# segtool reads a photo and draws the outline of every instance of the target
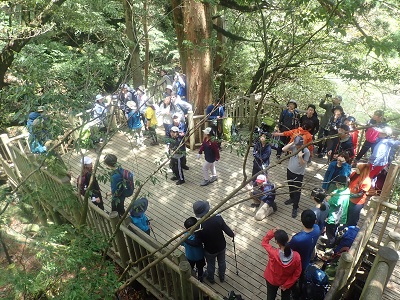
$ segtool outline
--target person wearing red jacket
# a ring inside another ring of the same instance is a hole
[[[300,276],[302,271],[301,259],[299,253],[292,250],[288,244],[289,237],[285,231],[276,228],[269,231],[263,239],[262,242],[262,246],[266,249],[269,258],[268,263],[264,272],[264,277],[267,284],[267,300],[275,300],[277,292],[280,286],[281,291],[281,300],[290,300],[291,290]],[[272,238],[274,238],[279,248],[275,248],[271,245],[269,243]]]

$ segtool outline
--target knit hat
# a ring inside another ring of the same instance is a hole
[[[147,210],[148,205],[148,201],[147,198],[140,198],[135,201],[130,211],[130,215],[133,217],[138,217]]]
[[[116,167],[115,166],[117,162],[117,157],[115,155],[111,154],[107,154],[104,159],[104,163],[108,166],[112,167]]]
[[[194,212],[196,217],[199,218],[200,218],[207,214],[210,208],[208,201],[198,200],[200,201],[196,201],[193,205],[193,212]]]

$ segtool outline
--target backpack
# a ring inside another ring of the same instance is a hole
[[[123,196],[128,197],[132,196],[134,191],[134,175],[131,171],[124,169],[123,168],[121,173],[120,171],[121,176],[122,176],[124,188],[123,193],[122,191]]]
[[[303,286],[303,295],[306,300],[322,300],[324,299],[329,287],[328,282],[329,284],[329,279],[326,273],[320,269],[313,265],[308,265],[305,271],[304,276],[305,282]]]
[[[227,300],[244,300],[241,295],[234,294],[236,293],[234,291],[230,291],[228,294],[228,297],[225,297],[222,299]]]

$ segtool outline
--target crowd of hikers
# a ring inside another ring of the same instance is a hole
[[[321,271],[315,267],[311,268],[317,248],[329,257],[347,250],[353,239],[344,246],[338,246],[338,233],[348,229],[352,232],[357,229],[361,211],[366,202],[370,188],[381,189],[389,164],[393,159],[400,142],[392,137],[392,130],[386,122],[383,110],[376,110],[366,126],[358,129],[355,118],[346,114],[342,106],[342,97],[328,94],[318,103],[323,112],[322,117],[318,117],[316,105],[309,104],[303,116],[299,111],[295,100],[290,100],[282,111],[276,128],[263,124],[255,131],[257,136],[253,145],[253,180],[249,186],[252,207],[256,207],[255,220],[260,221],[277,211],[278,207],[275,201],[276,187],[266,170],[270,163],[272,150],[276,151],[276,160],[282,160],[282,154],[290,155],[287,166],[287,184],[290,196],[283,204],[292,206],[292,218],[297,218],[304,175],[315,154],[318,158],[327,157],[328,165],[322,185],[313,189],[310,196],[310,208],[301,213],[302,230],[291,238],[283,229],[271,229],[261,241],[268,254],[268,262],[264,275],[267,285],[267,299],[275,299],[277,292],[281,288],[281,299],[311,299],[309,293],[315,293],[318,286],[324,288],[318,292],[324,294],[326,282],[315,283],[310,289],[310,273]],[[186,161],[186,147],[184,142],[187,132],[187,113],[193,109],[186,96],[184,75],[177,72],[172,79],[164,70],[160,72],[159,97],[148,97],[143,86],[132,89],[124,83],[118,96],[118,103],[138,148],[144,145],[143,131],[147,131],[152,147],[161,144],[155,129],[163,124],[165,137],[161,141],[165,142],[170,158],[170,167],[173,174],[172,180],[179,186],[185,183],[184,170],[189,170]],[[205,277],[210,284],[215,283],[214,275],[218,261],[218,276],[221,283],[225,281],[226,264],[225,259],[226,243],[224,235],[234,238],[235,234],[219,214],[206,219],[182,244],[189,262],[197,271],[197,277],[202,283]],[[218,179],[215,161],[219,161],[225,113],[223,105],[217,100],[207,107],[208,126],[203,130],[204,136],[197,158],[204,153],[203,180],[199,185],[205,187]],[[110,170],[111,210],[122,216],[125,212],[125,199],[134,193],[134,174],[122,168],[114,154],[106,154],[103,163]],[[43,107],[39,107],[37,111],[30,114],[28,123],[29,139],[32,153],[46,153],[46,141],[50,138],[44,125],[46,118]],[[145,213],[148,207],[148,199],[142,198],[135,201],[130,213],[131,223],[150,235],[151,225]],[[107,109],[103,95],[97,95],[93,109],[94,125],[101,131],[107,127],[105,113]],[[85,156],[82,160],[82,172],[77,181],[78,190],[84,196],[91,180],[92,158]],[[193,216],[185,220],[184,227],[190,230],[210,209],[209,202],[201,200],[193,204]],[[104,210],[103,200],[98,182],[94,176],[89,198],[95,205]],[[362,146],[357,146],[361,130],[366,133]],[[364,160],[368,150],[372,151],[368,158]],[[273,247],[270,242],[273,238],[277,247]]]

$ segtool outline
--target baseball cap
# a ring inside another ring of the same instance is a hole
[[[170,131],[179,132],[179,128],[176,126],[172,126],[170,130]]]
[[[267,181],[267,179],[265,175],[261,174],[257,176],[256,181],[258,183],[263,183]]]

